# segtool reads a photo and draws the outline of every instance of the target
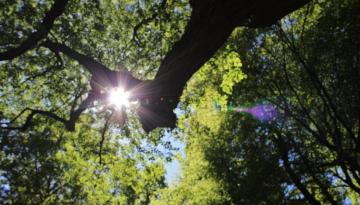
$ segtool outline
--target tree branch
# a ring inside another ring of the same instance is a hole
[[[90,72],[92,76],[90,82],[91,87],[95,92],[99,92],[107,88],[119,86],[119,82],[121,85],[125,90],[127,90],[137,85],[143,81],[134,78],[130,72],[126,70],[120,70],[114,71],[110,69],[106,66],[92,58],[76,51],[63,44],[51,42],[52,41],[45,41],[40,45],[47,48],[56,53],[61,52],[67,56],[79,62],[83,66]]]
[[[346,118],[343,118],[341,114],[338,111],[338,110],[335,105],[327,90],[319,78],[314,68],[311,67],[301,55],[298,51],[298,50],[294,44],[294,42],[290,40],[287,36],[285,32],[279,24],[278,27],[280,32],[279,36],[282,41],[286,44],[287,44],[294,57],[296,57],[299,62],[304,68],[308,74],[308,75],[325,106],[329,108],[329,115],[333,120],[336,129],[340,129],[336,126],[338,120],[348,132],[349,136],[356,142],[356,138],[354,134],[346,121]]]
[[[282,138],[280,134],[277,139],[276,137],[274,140],[278,147],[281,154],[281,158],[283,161],[284,168],[286,172],[295,185],[301,192],[304,196],[307,201],[312,205],[321,205],[321,204],[308,190],[306,186],[301,181],[301,179],[295,172],[292,168],[288,157],[289,151],[285,142]]]
[[[79,64],[83,65],[91,74],[94,74],[100,70],[104,72],[106,72],[110,69],[105,66],[92,58],[78,52],[70,48],[64,44],[52,42],[50,41],[46,41],[42,43],[39,45],[47,48],[51,50],[52,52],[57,53],[61,52],[67,56],[79,62]]]
[[[101,99],[101,94],[93,91],[90,91],[89,94],[86,99],[82,101],[78,109],[74,111],[71,111],[69,120],[65,123],[66,129],[70,131],[74,131],[75,129],[75,125],[81,114],[84,111],[95,101],[99,99]]]
[[[17,116],[10,121],[11,122],[1,123],[1,124],[6,126],[2,126],[1,129],[10,130],[16,130],[25,131],[31,126],[33,118],[37,115],[41,115],[52,119],[60,122],[64,124],[67,130],[72,131],[76,130],[75,129],[75,125],[81,114],[84,111],[89,107],[91,103],[98,99],[101,99],[101,94],[90,91],[89,94],[85,100],[80,104],[79,108],[73,111],[73,106],[71,109],[69,121],[60,117],[54,113],[53,113],[49,111],[38,110],[29,108],[26,108],[20,112]],[[13,123],[27,111],[31,111],[31,112],[27,117],[24,124],[22,126],[14,127],[9,126]]]
[[[103,146],[105,139],[105,135],[107,130],[109,126],[109,124],[111,117],[114,114],[112,113],[109,115],[108,115],[107,119],[106,119],[104,127],[102,131],[101,138],[99,145],[99,164],[102,165],[102,154]]]
[[[336,201],[328,190],[326,186],[317,176],[317,173],[319,172],[315,171],[320,167],[317,166],[309,160],[305,153],[302,152],[298,145],[295,141],[290,135],[288,138],[291,142],[291,144],[294,148],[295,152],[296,151],[300,158],[303,163],[301,164],[305,165],[305,167],[308,172],[314,181],[314,183],[318,185],[325,198],[329,203],[333,205],[337,205],[338,204],[337,201]]]
[[[194,0],[190,2],[192,8],[192,12],[190,20],[186,27],[185,31],[180,40],[174,44],[170,51],[162,61],[159,69],[154,80],[143,82],[133,77],[130,73],[123,71],[113,71],[100,63],[89,57],[79,53],[62,44],[47,41],[41,44],[56,53],[61,52],[71,58],[76,60],[88,70],[92,75],[90,83],[92,90],[96,93],[100,93],[104,88],[109,88],[117,86],[118,82],[124,82],[126,91],[132,87],[132,97],[142,100],[150,100],[151,104],[142,103],[138,111],[139,117],[145,131],[150,131],[158,127],[175,127],[176,117],[172,110],[177,106],[181,94],[187,82],[191,77],[224,43],[235,28],[250,20],[252,20],[248,26],[262,26],[270,24],[281,17],[305,4],[309,0],[298,0],[290,1],[286,0],[250,1],[242,1],[234,0],[222,1]],[[79,109],[71,113],[70,119],[66,125],[68,130],[73,130],[75,126],[75,122],[84,109],[81,105]],[[45,36],[44,33],[36,42],[31,44],[30,48]],[[84,105],[93,102],[85,100]],[[66,1],[57,0],[56,3]],[[165,5],[165,0],[160,4]]]
[[[32,123],[32,121],[35,115],[42,115],[60,122],[64,123],[68,122],[66,120],[53,113],[49,111],[38,110],[29,108],[26,108],[18,114],[14,119],[9,122],[12,123],[27,111],[31,111],[31,112],[27,117],[24,124],[22,126],[16,127],[12,127],[10,126],[6,127],[2,127],[2,129],[13,130],[17,130],[24,131],[28,129]]]
[[[41,40],[46,37],[53,25],[56,18],[62,14],[65,10],[68,0],[55,0],[55,2],[52,6],[50,10],[46,13],[44,18],[43,18],[42,22],[38,27],[37,31],[33,33],[23,42],[17,47],[12,48],[8,48],[6,52],[0,53],[0,61],[6,60],[10,60],[19,56],[23,54],[29,50],[35,47],[37,43]]]

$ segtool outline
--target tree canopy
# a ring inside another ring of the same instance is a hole
[[[225,204],[360,204],[360,74],[359,63],[360,51],[359,2],[355,0],[308,1],[304,0],[237,1],[201,0],[180,1],[164,0],[67,1],[9,0],[0,4],[0,72],[0,204]],[[167,164],[175,159],[181,163],[180,176],[170,182],[166,180]],[[181,151],[173,144],[175,138],[186,146]]]

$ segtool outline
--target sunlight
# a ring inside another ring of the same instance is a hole
[[[119,87],[117,87],[113,89],[110,91],[109,99],[109,102],[119,108],[121,108],[123,106],[127,107],[128,105],[129,107],[129,97],[130,97],[128,92],[124,91],[125,90]]]

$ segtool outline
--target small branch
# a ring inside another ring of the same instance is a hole
[[[278,26],[280,33],[280,39],[284,41],[288,46],[293,55],[294,55],[306,71],[315,88],[323,102],[325,106],[327,106],[332,112],[333,113],[329,112],[329,116],[333,119],[335,126],[337,123],[335,122],[339,121],[348,132],[349,136],[356,142],[356,139],[351,129],[345,119],[339,114],[338,110],[335,105],[327,90],[319,78],[314,68],[307,64],[306,60],[304,59],[298,51],[293,41],[290,40],[287,36],[285,32],[279,24]],[[335,127],[336,129],[340,129],[336,126]]]
[[[136,45],[140,47],[141,45],[142,47],[142,44],[138,36],[138,31],[142,25],[146,24],[153,20],[154,19],[158,16],[157,13],[154,13],[152,16],[145,19],[144,19],[135,26],[133,30],[132,41],[135,42]]]
[[[30,80],[34,80],[34,79],[39,77],[46,76],[48,74],[52,75],[56,71],[61,70],[63,67],[63,62],[60,56],[55,56],[59,59],[58,62],[54,65],[53,65],[47,69],[38,73],[32,74],[27,78],[26,78],[25,82],[29,81]]]
[[[291,164],[288,157],[289,153],[288,147],[287,146],[285,142],[282,138],[280,134],[277,139],[276,137],[274,140],[278,147],[281,155],[281,158],[283,161],[284,168],[290,179],[301,192],[304,196],[307,201],[312,205],[320,205],[320,202],[314,197],[312,193],[309,192],[306,186],[306,184],[301,183],[301,176],[300,176],[292,169]]]
[[[132,41],[133,41],[137,44],[136,45],[140,47],[142,44],[138,36],[138,31],[141,27],[142,26],[149,23],[151,21],[157,18],[161,12],[165,7],[167,2],[167,0],[163,0],[159,6],[154,12],[152,16],[149,17],[144,19],[137,24],[134,28],[133,30]]]
[[[70,119],[65,123],[66,129],[70,131],[74,131],[76,122],[79,118],[82,112],[86,110],[94,101],[101,98],[101,95],[95,92],[91,91],[90,90],[89,94],[86,99],[82,101],[78,109],[74,111],[71,111],[70,115]]]
[[[309,17],[310,11],[312,5],[313,4],[309,3],[306,8],[305,16],[303,21],[300,35],[300,41],[303,42],[304,42],[305,24],[306,26],[308,18]]]
[[[1,129],[10,130],[16,130],[25,131],[31,126],[33,119],[35,115],[41,115],[52,119],[60,122],[64,124],[67,130],[72,131],[76,130],[75,129],[75,124],[79,117],[81,113],[87,109],[91,103],[100,98],[101,96],[91,91],[90,92],[87,98],[83,101],[82,102],[77,110],[73,111],[73,107],[70,113],[70,119],[68,120],[65,119],[60,117],[54,113],[49,111],[38,110],[29,108],[26,108],[20,112],[17,116],[10,121],[11,122],[1,123],[1,124],[7,126],[1,127]],[[24,124],[22,126],[14,127],[8,126],[10,125],[16,121],[19,117],[23,115],[26,111],[31,111],[31,112],[27,117]]]
[[[292,137],[288,137],[288,139],[293,143],[290,143],[294,146],[292,146],[299,156],[309,174],[312,178],[314,181],[314,183],[318,185],[321,191],[328,202],[333,205],[337,205],[338,204],[333,197],[329,192],[326,186],[317,176],[317,168],[320,168],[317,166],[309,160],[305,153],[302,152],[298,145]]]
[[[113,111],[110,115],[108,115],[107,119],[106,119],[104,127],[101,134],[101,140],[99,144],[99,164],[102,165],[102,157],[103,143],[104,145],[106,131],[108,130],[109,124],[112,114],[113,116]]]
[[[77,102],[81,97],[84,93],[85,91],[85,90],[80,88],[79,86],[77,90],[76,90],[74,99],[71,105],[70,111],[71,113],[74,112]]]
[[[28,110],[30,109],[26,108],[24,109],[14,118],[9,122],[9,124],[13,123],[15,120],[19,118],[22,114]]]
[[[68,122],[66,120],[53,113],[49,111],[38,110],[29,108],[26,108],[18,114],[10,123],[12,123],[13,122],[28,110],[32,112],[27,116],[27,117],[24,124],[22,126],[16,127],[10,127],[12,126],[6,127],[2,127],[2,129],[13,130],[17,130],[24,131],[29,128],[35,115],[42,115],[60,122],[64,123]]]

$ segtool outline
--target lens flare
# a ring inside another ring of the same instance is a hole
[[[277,118],[278,112],[278,111],[275,105],[262,103],[251,107],[240,107],[228,106],[226,110],[230,112],[247,113],[259,120],[263,122],[275,120]],[[220,106],[216,103],[215,104],[215,108],[220,111],[222,111],[221,110]]]
[[[123,106],[127,107],[130,104],[129,99],[130,96],[128,92],[124,91],[125,90],[119,87],[117,87],[110,90],[109,99],[110,104],[114,105],[119,108],[121,108]]]

